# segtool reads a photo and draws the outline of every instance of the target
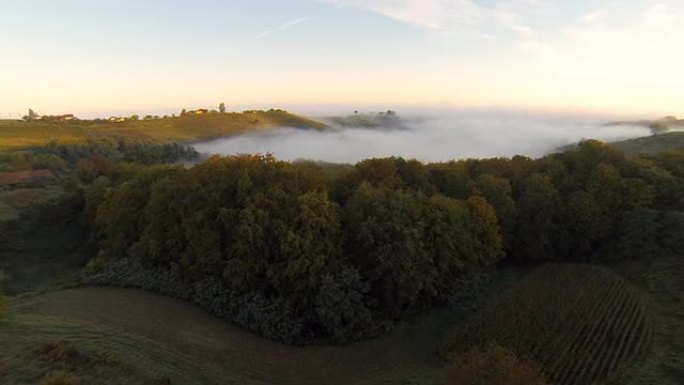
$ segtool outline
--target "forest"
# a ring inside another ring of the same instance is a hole
[[[398,158],[369,159],[352,166],[280,161],[269,155],[216,156],[194,166],[132,163],[118,157],[86,158],[75,163],[71,187],[72,207],[85,229],[93,254],[85,281],[90,284],[141,288],[190,301],[231,322],[259,334],[289,344],[307,344],[321,338],[343,343],[376,336],[390,330],[396,320],[468,296],[496,267],[505,264],[527,266],[550,262],[617,262],[668,251],[684,252],[684,151],[632,158],[598,141],[583,141],[577,148],[537,159],[523,157],[468,160],[429,164]],[[55,147],[46,153],[63,154]]]

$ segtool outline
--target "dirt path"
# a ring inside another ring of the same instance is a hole
[[[24,300],[18,304],[22,311],[75,319],[116,329],[126,333],[145,337],[172,351],[185,355],[193,361],[218,371],[240,376],[259,384],[278,385],[388,384],[401,383],[422,374],[433,376],[439,372],[440,364],[435,353],[435,347],[450,324],[449,317],[445,312],[437,312],[417,318],[400,326],[390,335],[370,341],[343,347],[329,346],[290,347],[264,339],[230,325],[187,303],[138,290],[103,288],[83,288],[50,293]]]

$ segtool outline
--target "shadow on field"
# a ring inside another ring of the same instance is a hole
[[[50,293],[22,300],[17,306],[20,311],[75,319],[111,328],[150,339],[164,348],[182,354],[192,361],[218,372],[240,377],[253,384],[270,384],[299,385],[408,383],[411,379],[426,379],[432,382],[441,372],[441,365],[435,349],[446,331],[453,325],[455,314],[448,310],[440,310],[422,315],[400,325],[389,335],[377,339],[348,346],[323,346],[291,347],[267,340],[228,324],[195,307],[180,301],[138,290],[106,288],[82,288]]]

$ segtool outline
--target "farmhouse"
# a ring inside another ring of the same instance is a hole
[[[210,111],[207,109],[196,109],[198,110],[193,110],[188,112],[188,114],[197,115],[202,115],[207,113]]]
[[[69,121],[80,120],[77,118],[72,114],[66,114],[64,115],[59,115],[54,117],[55,120],[62,121]]]
[[[126,121],[126,118],[120,117],[115,117],[113,116],[109,118],[109,121],[115,123],[121,123]]]

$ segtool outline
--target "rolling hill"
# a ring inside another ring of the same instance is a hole
[[[80,143],[90,139],[119,136],[131,139],[165,142],[194,142],[258,130],[265,130],[281,127],[322,130],[326,128],[325,124],[280,110],[271,110],[267,111],[246,111],[242,113],[222,113],[212,112],[201,115],[191,115],[143,120],[127,120],[123,122],[113,122],[98,120],[92,120],[57,122],[35,121],[0,120],[0,150],[17,150],[44,145],[52,141],[67,143]]]
[[[630,156],[641,155],[650,155],[669,150],[684,149],[684,131],[676,131],[658,135],[645,137],[617,142],[611,143],[612,146],[621,150]]]

